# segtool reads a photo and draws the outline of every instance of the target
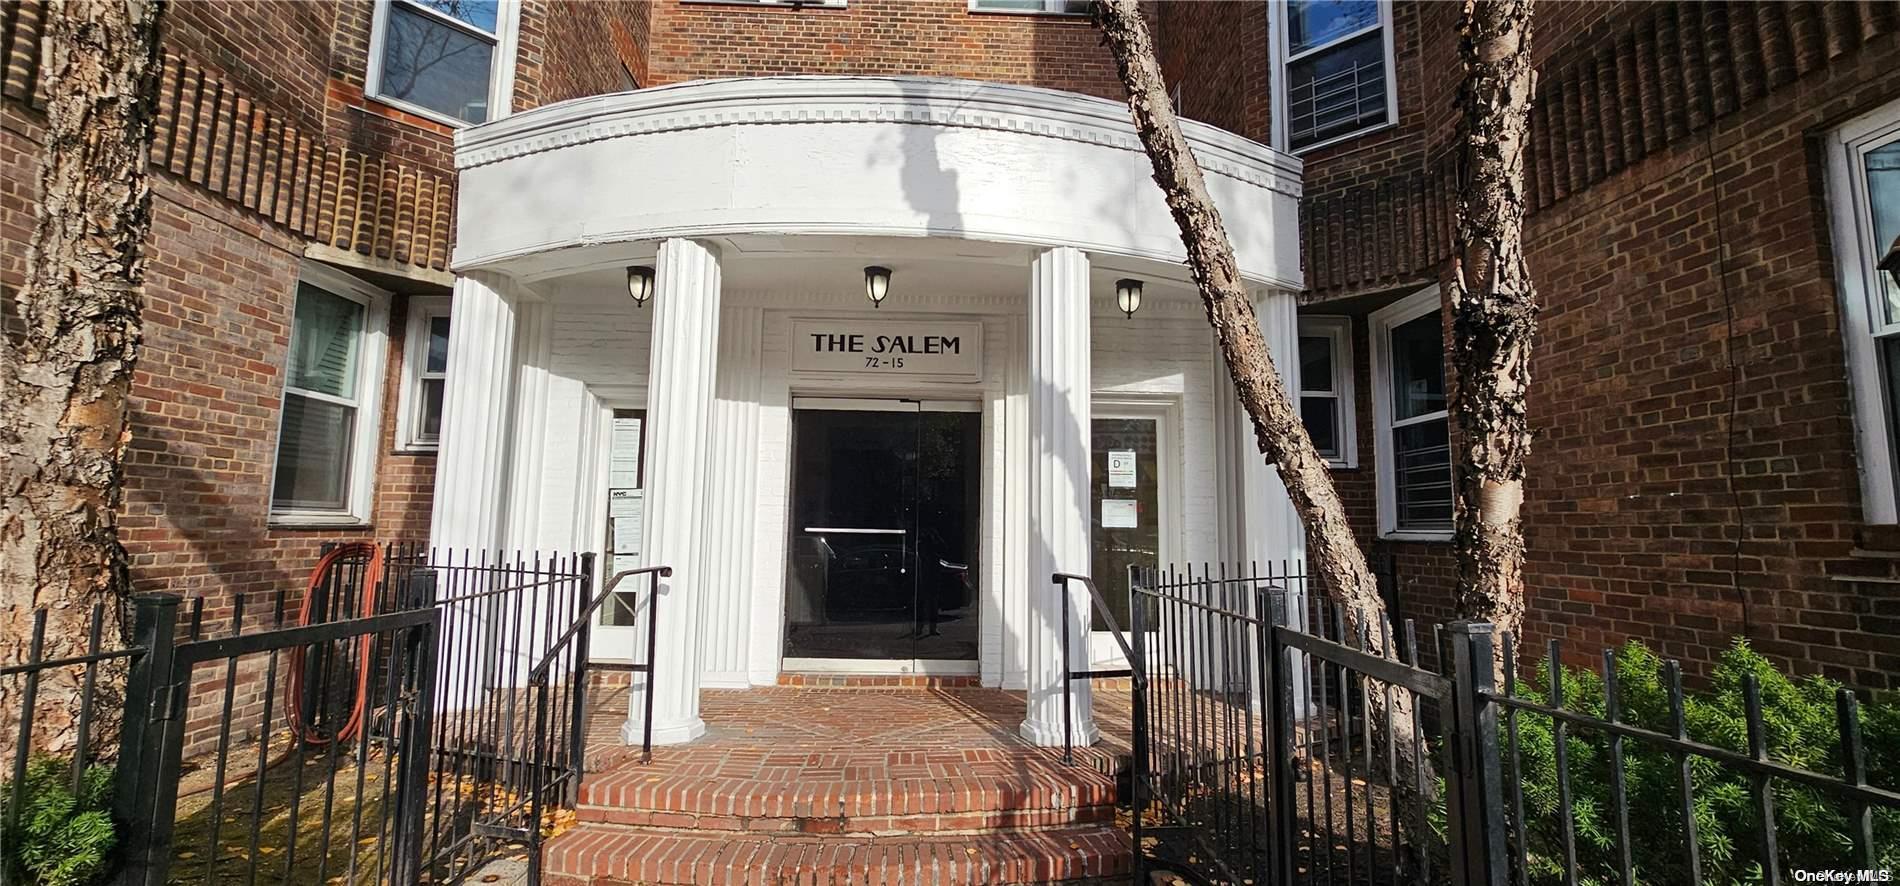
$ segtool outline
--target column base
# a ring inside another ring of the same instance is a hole
[[[1025,719],[1020,726],[1019,732],[1022,737],[1033,745],[1041,747],[1062,747],[1064,743],[1064,735],[1061,723],[1048,723]],[[1093,746],[1101,737],[1092,720],[1076,726],[1072,734],[1073,744],[1078,747]]]
[[[708,728],[702,718],[694,717],[689,721],[675,724],[657,723],[653,726],[652,745],[657,746],[683,744],[688,743],[706,734]],[[643,740],[644,723],[631,717],[622,724],[621,739],[624,744],[638,746]]]

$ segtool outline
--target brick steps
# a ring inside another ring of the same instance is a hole
[[[1132,869],[1132,848],[1125,833],[1108,826],[967,835],[905,835],[885,837],[798,837],[751,834],[718,834],[634,828],[596,822],[583,824],[547,845],[545,882],[552,886],[614,886],[692,884],[699,886],[796,883],[823,886],[902,884],[906,886],[956,886],[960,884],[1037,884],[1124,880]]]
[[[793,782],[656,773],[636,765],[607,773],[584,782],[577,814],[580,821],[693,830],[850,834],[921,833],[1061,826],[1112,821],[1117,788],[1112,777],[1083,766],[1054,768],[1008,775],[968,775],[940,778],[904,778],[876,781],[805,777]]]
[[[816,886],[1080,883],[1125,883],[1134,862],[1128,835],[1116,822],[1117,772],[1129,746],[1119,736],[1075,753],[1075,765],[1064,765],[1059,750],[1029,746],[1018,734],[1024,703],[1020,696],[984,689],[858,686],[848,685],[702,692],[708,734],[693,743],[657,749],[648,764],[622,758],[591,771],[581,783],[576,826],[547,844],[543,864],[549,886],[614,886],[692,884],[794,884]],[[1126,708],[1111,708],[1115,694],[1100,696],[1105,723],[1127,722]]]

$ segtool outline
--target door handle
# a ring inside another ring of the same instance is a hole
[[[805,527],[803,531],[809,533],[855,534],[890,535],[907,535],[909,530],[899,529],[870,528],[836,527]]]

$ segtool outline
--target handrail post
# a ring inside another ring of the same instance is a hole
[[[1145,856],[1142,849],[1143,820],[1149,796],[1148,781],[1148,744],[1146,703],[1147,687],[1146,647],[1143,638],[1144,622],[1141,603],[1135,591],[1135,567],[1131,565],[1128,570],[1129,582],[1129,615],[1132,634],[1130,687],[1131,693],[1131,788],[1129,800],[1134,858],[1133,883],[1145,883]]]
[[[1487,622],[1459,620],[1445,626],[1452,645],[1453,708],[1451,747],[1452,772],[1448,785],[1447,805],[1453,882],[1478,886],[1503,886],[1509,873],[1502,794],[1502,775],[1498,747],[1498,718],[1496,706],[1488,696],[1494,691],[1492,640],[1493,625]]]
[[[671,568],[664,568],[649,576],[650,598],[648,613],[648,629],[647,654],[642,726],[643,730],[641,763],[650,763],[652,758],[652,741],[654,692],[657,663],[657,617],[659,598],[658,578],[671,575]]]
[[[140,650],[132,660],[126,688],[119,757],[115,775],[114,816],[125,831],[123,883],[132,885],[163,882],[169,861],[153,851],[152,811],[149,807],[159,795],[158,786],[160,751],[166,731],[155,721],[169,703],[169,676],[172,672],[177,615],[181,597],[174,594],[141,594],[134,598],[133,644]]]
[[[1068,585],[1067,579],[1059,572],[1051,577],[1061,599],[1060,640],[1063,696],[1062,703],[1064,742],[1064,764],[1073,765],[1073,740],[1072,697],[1072,660],[1070,648],[1070,601],[1067,589]]]
[[[581,630],[574,638],[574,650],[571,667],[572,694],[573,700],[570,728],[569,766],[572,776],[565,787],[570,804],[578,804],[580,781],[585,771],[584,758],[586,745],[588,680],[590,675],[589,657],[592,610],[586,605],[592,596],[595,571],[595,553],[588,552],[581,555],[579,584],[581,591],[578,597],[583,609],[578,618]]]

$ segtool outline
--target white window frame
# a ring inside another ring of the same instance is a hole
[[[1392,0],[1377,0],[1379,24],[1336,37],[1321,46],[1313,47],[1295,55],[1289,51],[1287,0],[1269,0],[1269,44],[1272,57],[1271,136],[1274,148],[1299,155],[1390,128],[1398,123],[1398,104],[1392,17]],[[1289,109],[1287,70],[1291,63],[1376,30],[1382,31],[1386,89],[1386,118],[1384,122],[1326,139],[1295,149],[1291,148],[1288,123]]]
[[[1330,341],[1332,358],[1331,390],[1307,390],[1305,384],[1305,375],[1301,373],[1299,397],[1330,397],[1336,400],[1336,412],[1339,423],[1336,433],[1339,455],[1328,460],[1328,464],[1336,468],[1353,469],[1358,467],[1356,431],[1356,402],[1353,378],[1352,318],[1343,316],[1301,316],[1298,320],[1298,337],[1324,337]]]
[[[979,14],[1031,15],[1036,16],[1087,17],[1088,11],[1076,12],[1052,8],[1066,2],[1066,0],[1039,0],[1043,7],[1039,9],[1005,8],[982,6],[980,0],[969,0],[968,6],[969,12]]]
[[[1397,518],[1396,458],[1393,442],[1396,429],[1432,421],[1449,421],[1448,409],[1394,423],[1390,379],[1392,365],[1390,334],[1398,326],[1442,309],[1439,286],[1433,285],[1369,315],[1371,383],[1374,409],[1376,480],[1379,534],[1384,539],[1418,541],[1450,541],[1452,530],[1399,529]]]
[[[439,450],[440,438],[429,440],[422,437],[423,380],[434,378],[446,379],[448,372],[432,373],[426,370],[431,320],[440,317],[451,317],[452,298],[447,296],[411,296],[407,299],[403,361],[399,395],[399,408],[397,428],[397,448],[406,452],[434,452]]]
[[[337,269],[311,261],[303,261],[300,267],[297,287],[307,284],[366,306],[359,350],[354,432],[347,485],[348,506],[342,510],[277,507],[274,499],[276,471],[282,442],[282,413],[288,393],[290,348],[285,349],[276,432],[270,476],[265,493],[270,506],[270,524],[280,526],[365,526],[371,522],[381,427],[381,399],[385,381],[385,356],[388,349],[389,293]],[[294,328],[296,288],[292,288],[290,325]],[[320,398],[319,394],[298,394]]]
[[[1900,324],[1887,322],[1877,263],[1890,244],[1876,243],[1864,164],[1864,154],[1900,138],[1900,101],[1894,101],[1846,123],[1829,134],[1827,141],[1827,182],[1834,253],[1857,444],[1864,521],[1875,524],[1892,524],[1900,521],[1896,487],[1900,464],[1896,459],[1893,416],[1888,413],[1889,388],[1900,380],[1888,378],[1881,365],[1878,339],[1900,334]]]
[[[391,3],[400,3],[407,9],[474,36],[494,41],[495,48],[489,80],[487,123],[503,118],[511,114],[519,27],[520,0],[499,0],[495,33],[489,32],[411,0],[375,0],[364,95],[376,101],[454,128],[465,128],[477,124],[398,98],[381,94],[382,67]]]

